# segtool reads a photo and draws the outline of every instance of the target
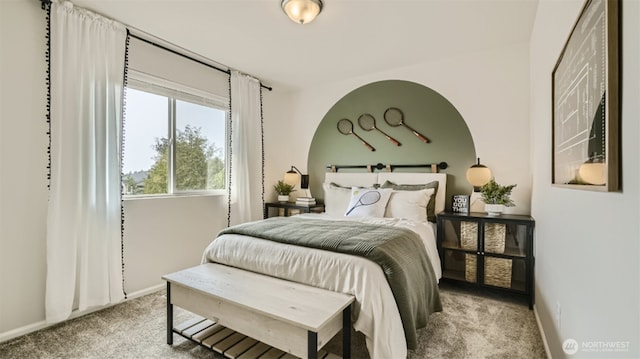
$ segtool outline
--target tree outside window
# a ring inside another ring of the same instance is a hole
[[[225,147],[226,111],[216,108],[133,89],[127,89],[127,111],[125,115],[125,140],[123,185],[124,193],[128,195],[145,195],[211,191],[225,188]],[[170,141],[171,128],[175,128],[175,142]],[[172,156],[175,160],[172,169],[169,161]],[[169,178],[173,178],[173,187]]]

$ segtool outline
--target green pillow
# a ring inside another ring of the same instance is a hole
[[[436,222],[435,205],[435,199],[437,194],[439,182],[437,181],[433,181],[426,184],[396,184],[387,180],[380,188],[392,188],[393,190],[412,191],[417,191],[425,189],[434,188],[434,195],[432,195],[428,203],[426,208],[428,221],[432,222]]]

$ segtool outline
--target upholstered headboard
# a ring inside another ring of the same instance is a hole
[[[433,181],[439,181],[438,190],[435,199],[435,212],[438,213],[444,210],[446,199],[446,191],[447,173],[420,173],[398,172],[357,173],[326,172],[324,183],[335,183],[341,186],[349,187],[350,186],[361,186],[368,187],[376,184],[383,185],[387,180],[397,184],[426,184]]]

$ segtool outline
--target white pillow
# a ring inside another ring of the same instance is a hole
[[[327,214],[334,217],[343,217],[348,207],[351,196],[351,188],[343,187],[337,185],[333,183],[323,183],[324,196],[325,212]]]
[[[417,191],[413,191],[393,190],[388,201],[384,217],[407,219],[422,222],[427,222],[427,206],[431,197],[435,191],[434,187]]]
[[[351,198],[347,209],[344,215],[348,217],[377,217],[382,218],[384,215],[387,203],[393,190],[389,189],[385,189],[363,188],[353,187],[351,191]]]

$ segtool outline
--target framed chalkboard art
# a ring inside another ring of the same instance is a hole
[[[587,0],[578,19],[571,32],[552,74],[552,99],[553,103],[552,122],[552,182],[554,186],[600,191],[619,191],[619,105],[618,86],[619,82],[618,63],[618,10],[619,2],[615,0]]]

